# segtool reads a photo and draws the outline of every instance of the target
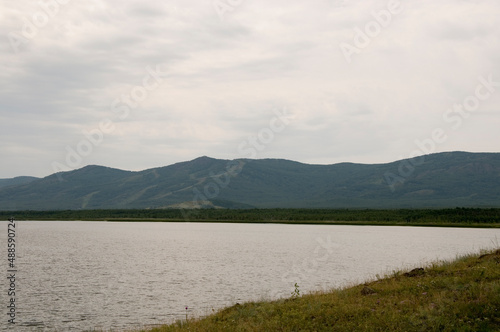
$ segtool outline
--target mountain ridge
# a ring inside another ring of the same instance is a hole
[[[0,210],[40,210],[134,208],[156,209],[167,208],[238,208],[242,207],[271,208],[303,207],[308,208],[379,208],[481,206],[490,207],[500,206],[500,153],[445,152],[380,164],[365,164],[344,162],[330,165],[307,164],[285,159],[242,159],[228,160],[211,158],[206,156],[166,166],[137,171],[128,171],[97,165],[89,165],[73,171],[56,173],[43,178],[28,178],[14,183],[8,179],[0,179]],[[1,185],[10,182],[9,186]]]
[[[18,177],[2,179],[0,179],[0,188],[19,185],[21,184],[25,184],[33,181],[38,179],[40,178],[29,176],[18,176]]]

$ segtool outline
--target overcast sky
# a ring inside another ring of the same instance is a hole
[[[500,2],[496,0],[369,1],[331,0],[304,1],[292,0],[215,0],[151,1],[120,0],[4,1],[0,3],[0,113],[0,179],[23,175],[46,176],[64,168],[68,170],[94,164],[129,170],[138,170],[167,165],[205,155],[216,158],[284,158],[307,163],[330,164],[342,162],[380,163],[394,161],[411,155],[445,151],[498,152],[500,139]]]

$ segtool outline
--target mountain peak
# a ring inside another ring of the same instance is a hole
[[[203,156],[196,158],[191,161],[207,161],[211,160],[209,161],[217,160],[217,159],[206,156]]]
[[[209,165],[220,160],[206,156],[201,156],[190,161],[190,162],[188,163],[193,164],[198,166]]]

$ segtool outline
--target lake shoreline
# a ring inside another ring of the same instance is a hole
[[[376,221],[317,221],[313,220],[309,221],[305,220],[290,220],[286,221],[280,220],[271,220],[267,221],[259,220],[209,220],[195,220],[173,219],[139,218],[119,218],[115,219],[111,218],[104,218],[100,219],[96,218],[87,219],[79,218],[74,219],[69,219],[63,220],[68,222],[75,221],[117,222],[147,222],[170,223],[217,223],[252,224],[274,224],[297,225],[328,225],[351,226],[390,226],[413,227],[434,227],[457,228],[500,228],[500,223],[445,223],[431,222],[427,223],[423,222],[418,223],[410,222],[398,222]],[[15,219],[19,221],[60,221],[60,218],[35,218],[33,219]]]
[[[298,225],[328,225],[351,226],[395,226],[418,227],[447,227],[470,228],[500,228],[500,224],[464,223],[413,223],[391,222],[357,221],[352,222],[348,221],[326,221],[322,222],[316,221],[257,221],[221,220],[195,220],[191,221],[181,220],[142,219],[108,219],[102,221],[113,222],[171,222],[216,223],[256,224],[275,224]]]
[[[463,256],[450,261],[435,262],[409,271],[402,270],[393,272],[391,276],[370,280],[358,285],[324,292],[300,295],[299,285],[296,284],[296,292],[289,298],[270,301],[250,302],[231,306],[205,317],[180,320],[173,324],[162,326],[140,332],[201,331],[255,331],[270,330],[293,331],[298,330],[337,331],[352,330],[361,331],[384,330],[495,330],[500,329],[500,277],[500,248]]]

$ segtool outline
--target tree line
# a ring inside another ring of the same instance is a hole
[[[145,220],[149,219],[179,221],[226,221],[249,222],[316,222],[320,223],[327,222],[376,222],[399,223],[500,223],[500,208],[451,208],[449,209],[202,209],[191,211],[187,214],[182,209],[125,209],[103,210],[70,210],[48,211],[0,211],[0,219],[5,220],[11,217],[21,220]]]

